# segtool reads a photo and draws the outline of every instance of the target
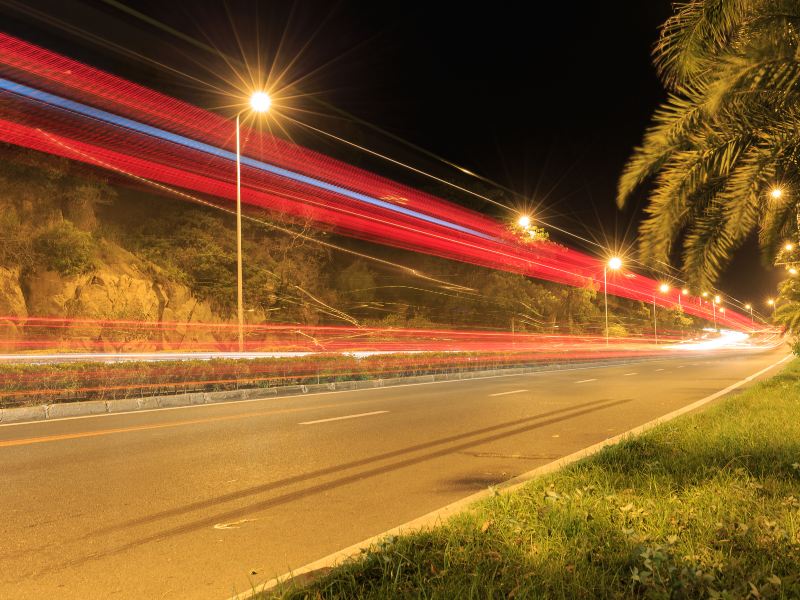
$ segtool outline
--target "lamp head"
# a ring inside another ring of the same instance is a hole
[[[607,265],[609,269],[614,270],[619,270],[622,266],[622,262],[621,258],[615,256],[609,259]]]
[[[252,94],[250,101],[251,108],[258,113],[263,113],[268,112],[272,105],[271,97],[265,92],[259,91]]]

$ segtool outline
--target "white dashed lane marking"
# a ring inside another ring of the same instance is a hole
[[[388,413],[390,411],[383,410],[381,411],[376,411],[351,415],[349,415],[331,418],[304,422],[299,423],[299,425],[307,425],[323,423],[342,420],[359,418],[369,416]]]

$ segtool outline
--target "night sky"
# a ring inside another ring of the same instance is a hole
[[[614,204],[615,182],[630,152],[640,140],[652,112],[664,95],[649,58],[660,25],[670,13],[669,0],[631,0],[613,3],[486,3],[472,10],[466,3],[322,2],[307,0],[294,3],[246,0],[178,2],[125,0],[123,4],[174,30],[254,65],[256,55],[273,64],[273,72],[285,72],[285,96],[305,96],[304,101],[291,100],[294,116],[447,177],[455,176],[455,171],[393,140],[335,114],[331,105],[524,195],[543,219],[597,242],[631,246],[635,241],[636,227],[646,195],[623,213]],[[225,87],[232,68],[205,50],[121,10],[117,3],[103,0],[42,1],[0,0],[4,30],[197,104],[211,106],[224,104],[208,85]],[[762,266],[754,241],[741,251],[722,279],[720,288],[736,297],[758,303],[773,293],[780,274]],[[145,59],[155,59],[187,76],[180,76]],[[139,54],[144,60],[119,52],[115,44]],[[288,131],[303,143],[314,144],[299,131]],[[472,205],[500,217],[496,207]],[[558,237],[574,247],[582,244]],[[322,145],[322,151],[342,152]]]

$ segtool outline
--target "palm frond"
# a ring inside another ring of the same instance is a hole
[[[724,206],[717,201],[713,201],[700,216],[696,217],[689,229],[684,241],[683,264],[685,272],[691,285],[700,288],[708,288],[717,278],[723,267],[729,259],[730,253],[735,247],[734,241],[726,236]]]
[[[693,0],[676,6],[675,13],[663,25],[653,53],[655,66],[666,87],[673,89],[692,84],[702,78],[712,66],[714,54],[728,44],[735,31],[741,24],[754,0]]]
[[[726,180],[725,186],[718,197],[724,208],[724,235],[734,244],[741,243],[757,225],[761,206],[768,196],[768,192],[775,177],[775,158],[781,146],[771,145],[752,145],[744,157]]]
[[[708,193],[716,190],[715,182],[727,176],[737,163],[740,155],[747,147],[749,137],[739,137],[721,141],[709,148],[700,143],[699,149],[677,153],[659,174],[656,187],[646,211],[648,216],[641,225],[640,253],[644,260],[668,261],[672,245],[680,232],[697,211],[693,201],[702,201],[703,208],[708,200]]]
[[[627,163],[618,183],[617,196],[617,205],[622,208],[635,190],[667,163],[671,155],[684,147],[688,135],[702,122],[704,91],[699,89],[693,89],[682,96],[672,94],[658,109],[653,116],[653,123],[646,131],[642,145],[636,148]]]

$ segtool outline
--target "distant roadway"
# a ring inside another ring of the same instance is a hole
[[[300,566],[480,490],[629,429],[720,390],[778,361],[788,352],[785,348],[723,356],[669,358],[623,365],[240,402],[0,426],[0,598],[225,599],[275,575]]]

